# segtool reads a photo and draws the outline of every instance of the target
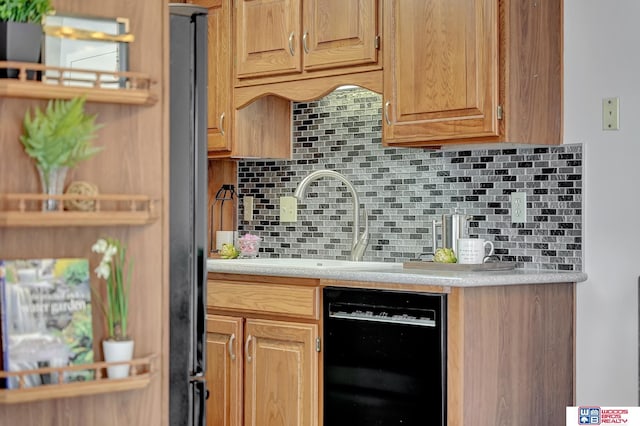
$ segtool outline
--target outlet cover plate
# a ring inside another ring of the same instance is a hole
[[[526,192],[512,192],[511,195],[511,211],[512,223],[526,223],[527,209]]]
[[[297,199],[292,196],[284,196],[280,198],[280,222],[297,222]]]

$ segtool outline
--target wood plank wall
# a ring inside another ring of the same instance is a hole
[[[152,89],[160,100],[153,106],[133,106],[87,103],[87,112],[98,113],[98,122],[106,125],[100,130],[97,144],[107,147],[104,151],[76,168],[69,179],[84,180],[96,183],[102,193],[139,193],[162,199],[161,219],[151,225],[130,227],[46,228],[0,229],[0,258],[87,257],[91,259],[91,269],[96,268],[98,259],[89,249],[99,236],[119,237],[128,243],[130,252],[135,259],[131,299],[131,328],[136,341],[135,357],[155,353],[160,355],[160,372],[144,390],[53,400],[24,404],[0,406],[0,423],[10,425],[92,426],[167,425],[168,389],[166,375],[168,363],[167,323],[168,253],[168,199],[168,112],[167,95],[168,73],[168,8],[165,0],[52,0],[57,13],[129,18],[135,39],[130,48],[130,70],[148,74],[158,81]],[[34,164],[24,152],[18,138],[22,131],[22,120],[26,110],[37,105],[43,106],[47,101],[0,98],[0,192],[39,192],[40,188]],[[99,307],[94,304],[94,346],[96,360],[103,360],[100,342],[104,334]]]

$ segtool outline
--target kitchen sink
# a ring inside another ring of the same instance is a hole
[[[296,268],[317,269],[346,270],[364,270],[395,269],[402,270],[402,263],[373,262],[326,259],[300,258],[253,258],[251,259],[207,259],[208,266],[212,266],[222,263],[226,265],[258,267]]]

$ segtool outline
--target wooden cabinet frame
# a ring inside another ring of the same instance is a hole
[[[317,344],[319,336],[319,289],[308,280],[295,280],[291,282],[262,280],[258,282],[247,281],[242,277],[210,276],[208,284],[208,339],[207,348],[210,352],[209,358],[214,365],[208,365],[207,375],[210,389],[219,388],[221,400],[209,403],[213,414],[207,422],[208,426],[258,426],[272,421],[301,426],[319,426],[319,354]],[[304,281],[305,285],[295,285]]]
[[[470,0],[466,2],[451,2],[447,0],[384,0],[384,94],[383,144],[393,146],[440,146],[460,143],[505,142],[553,145],[562,142],[562,38],[563,0],[553,0],[543,3],[531,3],[524,0]]]
[[[276,0],[237,0],[235,11],[235,52],[236,62],[235,87],[259,85],[369,71],[382,68],[379,54],[382,23],[381,0]]]

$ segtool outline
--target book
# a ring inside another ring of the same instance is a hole
[[[89,263],[87,259],[68,258],[64,259],[48,259],[0,260],[0,295],[0,319],[1,323],[3,368],[8,371],[21,371],[45,367],[59,367],[93,362],[93,335],[91,305],[91,291],[89,278]],[[93,379],[93,370],[78,370],[64,373],[62,379],[56,374],[35,374],[25,376],[25,388],[62,382],[66,383]],[[4,385],[9,389],[19,388],[18,378],[9,378]]]

